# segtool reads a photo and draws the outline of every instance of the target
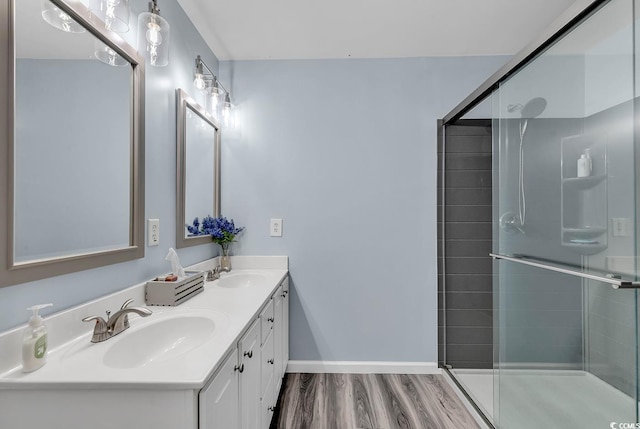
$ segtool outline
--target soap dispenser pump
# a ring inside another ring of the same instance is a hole
[[[29,320],[28,325],[24,331],[22,350],[22,372],[31,372],[36,370],[43,366],[46,362],[47,350],[47,329],[42,318],[38,313],[40,309],[52,306],[52,303],[35,305],[26,309],[34,312]]]

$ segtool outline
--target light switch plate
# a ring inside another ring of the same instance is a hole
[[[280,218],[272,218],[270,222],[270,236],[273,237],[282,237],[282,228],[283,220]]]
[[[155,246],[159,245],[159,219],[148,219],[148,229],[147,233],[148,237],[148,246]]]

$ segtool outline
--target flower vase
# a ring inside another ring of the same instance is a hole
[[[227,271],[227,272],[231,271],[231,262],[229,252],[229,247],[230,243],[221,243],[220,246],[222,250],[220,257],[220,263],[221,271]]]

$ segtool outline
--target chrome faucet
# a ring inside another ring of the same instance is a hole
[[[125,301],[120,310],[116,311],[112,316],[110,311],[106,311],[107,317],[106,322],[101,316],[91,316],[83,318],[82,321],[85,322],[96,321],[91,342],[96,343],[105,341],[127,329],[130,326],[127,314],[133,312],[145,318],[153,313],[149,309],[142,307],[128,307],[135,299],[130,299]]]
[[[230,272],[232,268],[226,267],[222,267],[222,265],[218,265],[211,270],[208,270],[207,273],[206,281],[214,281],[219,279],[222,272]]]
[[[217,266],[213,269],[208,271],[207,274],[206,281],[214,281],[220,278],[221,266]]]

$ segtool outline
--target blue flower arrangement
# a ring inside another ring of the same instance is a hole
[[[211,235],[214,242],[220,245],[224,248],[230,243],[234,242],[235,236],[244,230],[244,227],[236,227],[233,220],[229,220],[225,217],[215,217],[207,216],[202,219],[202,224],[197,217],[195,218],[192,225],[185,225],[189,233],[195,236],[206,235]]]

